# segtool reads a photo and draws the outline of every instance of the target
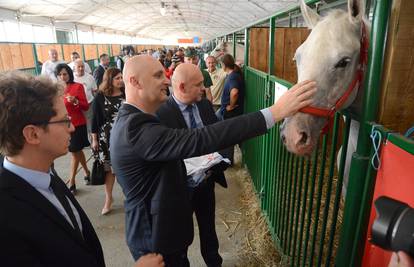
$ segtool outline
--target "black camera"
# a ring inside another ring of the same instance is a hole
[[[403,251],[407,253],[412,257],[414,257],[414,209],[407,204],[385,196],[381,196],[375,201],[376,217],[372,227],[372,238],[371,242],[380,247],[386,250],[396,251]]]

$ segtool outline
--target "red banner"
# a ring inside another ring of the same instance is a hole
[[[376,183],[373,200],[374,201],[381,196],[386,196],[406,203],[412,207],[414,207],[414,155],[407,152],[388,141],[382,148],[381,154],[381,163],[380,168],[377,173]],[[365,248],[362,266],[365,267],[387,267],[391,256],[391,252],[386,251],[374,245],[368,241],[371,237],[371,228],[376,215],[373,201],[370,217],[368,232],[365,244]]]

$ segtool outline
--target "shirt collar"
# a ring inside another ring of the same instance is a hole
[[[174,100],[177,104],[181,112],[184,112],[189,105],[183,103],[177,99],[174,95],[173,93],[172,96]],[[192,104],[190,105],[194,107],[195,105],[196,104]]]
[[[26,168],[16,165],[7,160],[6,156],[3,163],[3,167],[13,173],[19,176],[35,188],[38,189],[48,190],[50,185],[50,172],[46,173]]]

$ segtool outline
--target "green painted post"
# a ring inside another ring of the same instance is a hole
[[[245,45],[244,58],[244,66],[247,67],[249,62],[249,47],[250,41],[249,43],[250,37],[249,39],[250,35],[249,32],[250,34],[249,28],[246,28],[245,31],[245,43],[244,41]]]
[[[235,31],[232,35],[233,46],[232,50],[233,48],[233,56],[235,60],[236,58],[236,42],[237,44],[236,39],[236,35]]]
[[[366,233],[367,219],[361,220],[361,216],[367,217],[367,215],[362,215],[360,212],[363,206],[370,205],[369,201],[373,195],[367,196],[364,190],[364,184],[369,164],[369,155],[371,147],[369,134],[371,127],[367,122],[374,121],[377,116],[380,93],[380,87],[383,61],[384,46],[385,44],[389,15],[391,8],[392,1],[384,0],[377,0],[374,9],[374,15],[371,33],[371,42],[369,50],[369,57],[370,59],[366,73],[363,101],[364,109],[362,115],[362,124],[359,132],[357,149],[352,158],[347,195],[345,203],[344,218],[337,257],[335,262],[338,267],[347,266],[360,266],[362,260],[364,235]],[[358,220],[361,224],[357,225]]]
[[[33,52],[35,67],[35,71],[36,75],[39,75],[41,72],[39,64],[38,59],[36,48],[36,46],[33,42],[32,47]]]
[[[268,74],[271,75],[272,75],[274,67],[274,43],[276,18],[275,17],[271,17],[273,18],[270,18],[269,38],[269,49],[268,53],[269,55],[268,70]]]
[[[81,45],[82,49],[82,57],[84,62],[86,62],[86,58],[84,44]]]

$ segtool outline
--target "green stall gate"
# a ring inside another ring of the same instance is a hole
[[[373,154],[370,133],[377,116],[380,93],[380,86],[387,28],[392,1],[386,0],[378,0],[367,3],[367,7],[373,11],[372,20],[371,41],[369,51],[369,61],[365,75],[363,103],[364,110],[357,115],[345,110],[335,115],[333,130],[321,137],[316,151],[308,158],[296,156],[286,150],[279,136],[279,123],[265,135],[245,142],[242,148],[243,162],[249,171],[275,244],[283,255],[284,263],[289,266],[360,266],[363,253],[364,238],[367,232],[367,226],[376,172],[370,165],[370,160]],[[288,87],[293,85],[270,74],[274,66],[274,41],[274,29],[278,20],[291,16],[292,12],[297,12],[300,8],[296,7],[269,17],[269,72],[266,73],[247,66],[249,55],[249,25],[245,30],[245,57],[244,76],[246,85],[245,112],[253,112],[269,106],[274,102],[274,83],[277,82]],[[342,194],[346,152],[352,118],[360,122],[357,150],[352,156],[352,160],[346,198]],[[413,142],[397,134],[400,147],[409,147],[414,155]],[[337,153],[341,145],[343,149],[340,159],[339,167],[336,166]],[[313,5],[319,1],[310,0],[306,4]]]

